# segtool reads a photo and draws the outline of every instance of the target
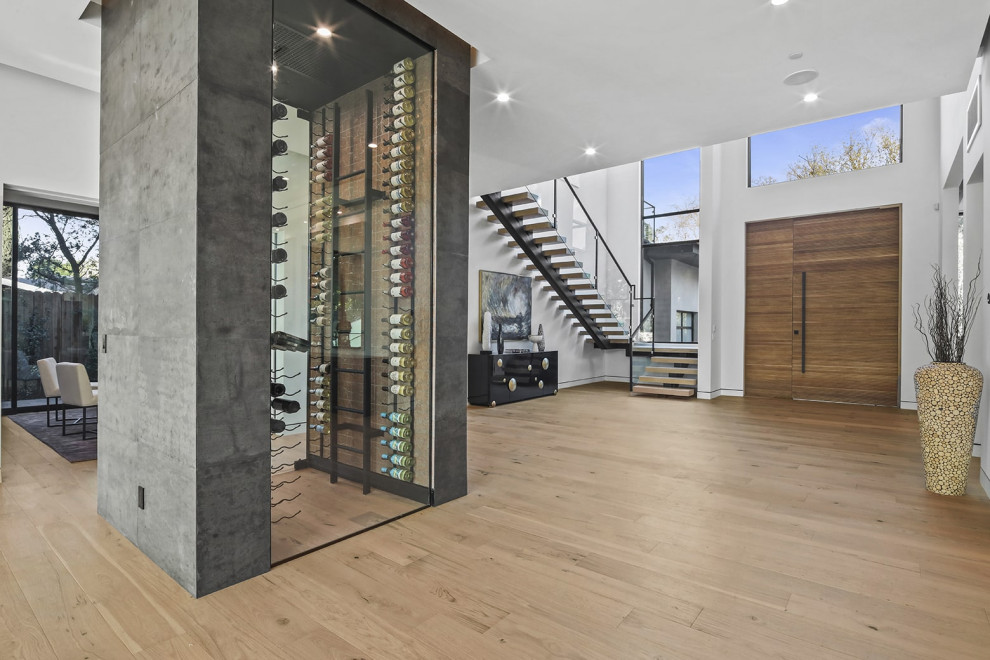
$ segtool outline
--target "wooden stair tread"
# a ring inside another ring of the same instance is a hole
[[[554,256],[565,255],[569,253],[565,246],[558,247],[544,248],[540,251],[543,255],[549,257]],[[523,252],[521,252],[515,256],[518,259],[528,259],[528,255]],[[509,245],[512,247],[519,247],[516,245],[512,245],[514,241]]]
[[[684,397],[690,397],[694,395],[694,390],[687,388],[673,388],[650,385],[633,385],[633,393],[660,395]]]
[[[644,370],[649,373],[687,374],[697,374],[698,372],[697,368],[665,367],[657,367],[649,366]]]
[[[697,379],[687,378],[665,377],[643,375],[638,378],[638,383],[649,384],[676,384],[690,386],[697,386]]]
[[[699,349],[695,347],[689,348],[679,348],[681,347],[673,348],[663,347],[659,347],[653,350],[657,353],[689,353],[696,356]],[[654,358],[659,357],[664,357],[662,356],[654,356]]]
[[[549,244],[562,243],[561,238],[556,235],[551,235],[547,236],[535,236],[530,239],[535,244],[539,245],[544,244]],[[519,246],[515,240],[511,240],[509,243],[510,247],[518,248]],[[563,248],[565,252],[559,252],[558,254],[566,253],[566,248]],[[544,254],[548,254],[547,253],[544,249]]]
[[[552,228],[552,225],[548,222],[536,222],[528,224],[524,224],[522,228],[525,231],[531,232],[544,231]],[[509,235],[508,229],[504,227],[500,227],[497,231],[499,235]]]
[[[663,356],[652,356],[651,361],[655,363],[668,363],[693,364],[697,364],[699,358],[693,357],[685,357]]]
[[[501,201],[506,204],[510,205],[526,203],[536,203],[536,200],[531,196],[529,192],[521,192],[502,196]],[[482,209],[488,208],[486,203],[482,200],[477,202],[476,203],[476,207]]]

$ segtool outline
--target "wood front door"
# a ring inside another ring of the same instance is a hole
[[[745,387],[746,395],[893,406],[898,406],[900,302],[900,209],[893,207],[794,219],[752,223],[747,228]]]

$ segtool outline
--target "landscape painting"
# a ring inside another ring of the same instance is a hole
[[[527,339],[531,333],[532,317],[532,278],[503,273],[482,270],[478,272],[480,277],[479,292],[479,341],[483,332],[483,320],[485,311],[492,314],[492,342],[496,340],[500,323],[503,339]]]

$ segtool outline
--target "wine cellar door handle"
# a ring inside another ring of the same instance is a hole
[[[802,272],[801,293],[801,373],[805,373],[806,369],[806,297],[807,281],[806,272]]]

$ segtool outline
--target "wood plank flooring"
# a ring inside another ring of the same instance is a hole
[[[0,487],[0,658],[698,658],[987,658],[990,639],[990,505],[973,475],[967,497],[947,498],[925,493],[914,412],[805,402],[727,398],[709,401],[630,397],[622,385],[600,384],[561,391],[560,395],[491,409],[470,408],[470,495],[406,518],[280,566],[268,574],[197,600],[190,597],[95,514],[95,463],[69,464],[4,419],[3,424],[3,483]]]

